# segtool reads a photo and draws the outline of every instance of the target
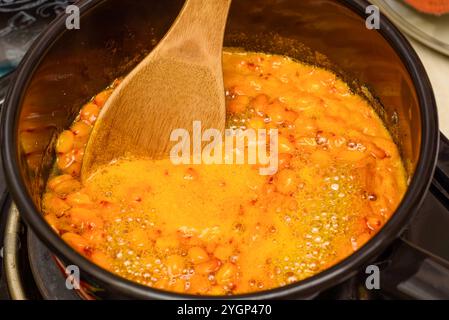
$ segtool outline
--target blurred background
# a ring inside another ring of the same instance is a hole
[[[0,0],[0,77],[4,76],[13,70],[18,64],[33,41],[47,24],[58,14],[62,13],[67,5],[74,1],[62,0],[54,1],[44,0]]]
[[[379,7],[380,11],[394,22],[408,38],[417,52],[425,66],[432,83],[436,98],[439,112],[440,122],[440,130],[447,136],[449,136],[449,92],[448,88],[449,74],[449,0],[371,0],[370,2]]]

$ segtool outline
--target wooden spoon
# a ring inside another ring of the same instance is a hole
[[[210,128],[224,130],[226,113],[222,66],[222,52],[224,32],[231,0],[187,0],[180,14],[166,35],[154,49],[123,81],[115,90],[100,113],[90,137],[85,153],[81,175],[83,180],[88,178],[98,167],[120,158],[131,156],[143,156],[149,158],[167,158],[171,147],[170,136],[174,129],[183,128],[191,132],[193,121],[201,121],[202,130]]]

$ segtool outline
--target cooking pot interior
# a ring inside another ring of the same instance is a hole
[[[82,17],[80,30],[67,30],[61,27],[61,33],[49,47],[38,63],[23,95],[17,129],[18,156],[26,186],[36,205],[40,208],[40,198],[54,158],[54,144],[56,135],[70,124],[84,102],[110,84],[115,78],[125,75],[155,46],[170,26],[183,4],[181,0],[152,1],[122,0],[100,1]],[[414,86],[406,68],[387,40],[375,30],[368,30],[365,26],[365,20],[345,5],[347,1],[323,0],[259,0],[255,1],[233,0],[225,38],[225,45],[255,51],[288,55],[297,59],[331,69],[347,80],[355,90],[371,100],[400,147],[409,175],[413,173],[420,151],[421,123],[420,111]],[[380,105],[374,97],[379,97]]]

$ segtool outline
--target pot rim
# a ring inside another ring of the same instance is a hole
[[[436,163],[439,140],[438,118],[436,104],[431,85],[423,65],[416,53],[407,40],[385,16],[381,15],[381,27],[378,31],[396,52],[406,67],[415,87],[420,107],[422,129],[420,155],[414,174],[406,193],[396,211],[382,229],[361,248],[335,265],[309,278],[293,284],[269,290],[226,297],[230,299],[275,299],[296,296],[305,297],[314,295],[349,278],[367,261],[382,251],[404,230],[409,219],[421,204],[425,193],[429,187]],[[15,75],[14,84],[10,87],[3,107],[2,124],[2,157],[7,185],[23,218],[41,240],[57,255],[78,266],[80,270],[99,280],[104,287],[117,290],[127,297],[150,299],[216,299],[221,297],[199,296],[173,293],[138,284],[102,269],[75,251],[56,234],[47,223],[27,192],[19,170],[17,155],[17,127],[22,96],[39,64],[50,48],[66,30],[65,25],[65,17],[62,15],[52,23],[47,28],[34,43],[23,59]],[[366,0],[337,0],[361,17],[365,17],[365,8],[370,5]],[[85,0],[79,4],[81,16],[83,16],[107,0]]]

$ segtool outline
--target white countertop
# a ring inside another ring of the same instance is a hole
[[[440,129],[448,138],[449,136],[449,57],[429,48],[418,42],[412,39],[410,41],[421,58],[426,69],[432,84],[436,99],[438,109]]]

